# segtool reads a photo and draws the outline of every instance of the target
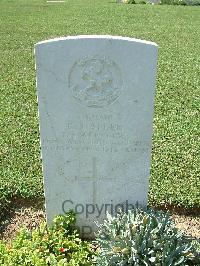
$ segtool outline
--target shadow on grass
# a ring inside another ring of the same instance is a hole
[[[45,212],[44,202],[44,198],[34,198],[30,199],[19,197],[15,197],[11,199],[4,202],[0,204],[0,239],[1,239],[4,232],[7,228],[7,227],[14,218],[15,217],[17,212],[25,210],[30,208],[34,211],[36,211],[40,210],[44,212]]]
[[[200,217],[200,207],[198,206],[194,206],[190,208],[186,208],[185,206],[179,206],[168,204],[161,205],[157,205],[155,204],[154,206],[150,206],[148,207],[153,208],[157,210],[168,211],[171,213],[176,214],[188,216]]]

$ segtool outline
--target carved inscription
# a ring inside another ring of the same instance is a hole
[[[93,108],[102,107],[108,105],[115,101],[119,97],[122,87],[122,83],[121,72],[119,68],[116,63],[111,60],[106,58],[93,57],[91,58],[85,58],[77,62],[73,65],[69,75],[69,87],[71,90],[74,98],[80,102],[88,107],[95,107]]]
[[[120,122],[116,122],[116,119],[113,119],[113,115],[109,114],[89,114],[81,116],[77,119],[73,120],[69,120],[65,122],[64,130],[61,135],[59,140],[49,140],[45,139],[43,142],[43,149],[65,150],[79,152],[88,151],[102,152],[109,153],[128,152],[126,153],[135,152],[147,152],[150,148],[150,144],[136,140],[129,135],[127,135],[127,131],[125,131],[123,126]]]

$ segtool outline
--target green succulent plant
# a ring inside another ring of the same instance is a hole
[[[192,244],[185,242],[183,234],[176,229],[168,214],[161,212],[156,212],[152,210],[145,211],[138,209],[134,209],[136,210],[130,211],[126,214],[121,212],[116,215],[116,217],[113,217],[107,213],[107,218],[102,225],[99,225],[99,230],[97,234],[97,242],[99,246],[99,255],[97,258],[97,266],[105,266],[107,265],[112,266],[116,265],[123,266],[134,265],[141,266],[145,265],[164,266],[187,265],[199,265],[191,263],[194,258],[194,250]]]

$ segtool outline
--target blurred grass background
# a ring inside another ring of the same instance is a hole
[[[155,108],[154,129],[151,173],[149,199],[149,204],[163,205],[163,204],[183,206],[189,208],[196,206],[200,207],[200,108],[200,9],[196,7],[149,5],[135,5],[117,4],[113,1],[105,0],[68,0],[64,3],[48,3],[43,0],[0,0],[0,91],[1,99],[0,132],[1,159],[0,180],[0,209],[10,199],[14,197],[30,198],[43,197],[43,186],[39,142],[39,136],[35,77],[34,44],[42,40],[61,36],[85,34],[105,34],[125,36],[149,40],[157,43],[159,47],[157,90]]]

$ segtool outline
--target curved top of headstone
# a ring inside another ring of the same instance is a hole
[[[150,41],[142,40],[134,38],[118,36],[106,35],[79,35],[77,36],[73,36],[61,37],[47,40],[36,43],[35,46],[40,45],[41,45],[54,42],[70,40],[74,40],[89,39],[104,39],[117,40],[133,42],[155,46],[159,46],[155,43]]]

